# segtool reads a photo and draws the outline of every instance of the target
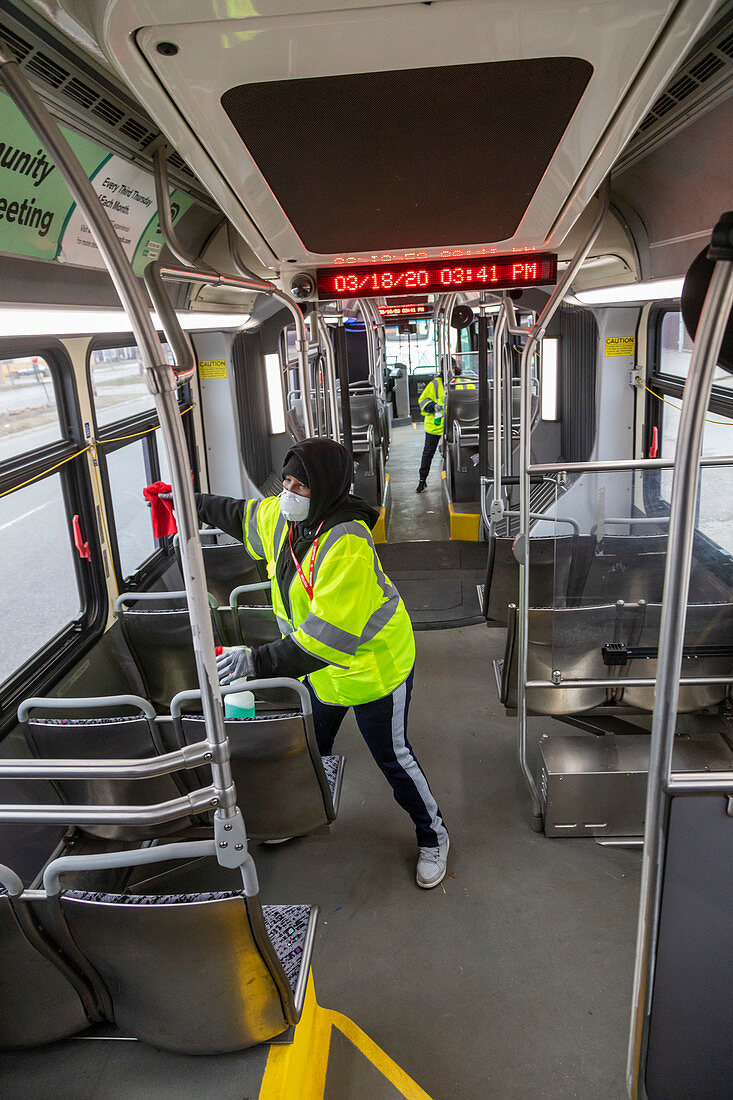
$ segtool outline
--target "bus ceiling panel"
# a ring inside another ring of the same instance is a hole
[[[219,0],[102,0],[89,7],[80,0],[64,0],[68,12],[86,7],[98,40],[141,101],[263,262],[319,265],[345,257],[399,259],[417,248],[435,256],[448,249],[458,256],[494,247],[498,250],[556,248],[593,195],[664,82],[717,6],[716,0],[590,0],[492,0],[460,0],[360,5],[350,2],[312,4],[267,2],[235,9],[238,17],[223,16]]]

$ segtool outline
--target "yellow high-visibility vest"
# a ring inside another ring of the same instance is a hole
[[[395,587],[382,570],[369,529],[363,521],[350,521],[338,524],[319,537],[314,563],[312,600],[296,571],[289,589],[290,616],[276,580],[276,562],[288,534],[288,524],[280,510],[278,497],[247,501],[243,527],[244,543],[251,556],[267,561],[267,575],[271,578],[273,607],[282,636],[290,636],[300,648],[329,664],[308,675],[314,691],[323,702],[347,706],[374,701],[392,692],[407,678],[415,661],[415,646],[412,626],[404,604]],[[305,577],[309,577],[312,546],[307,549],[301,565]]]
[[[424,403],[433,402],[437,405],[444,405],[445,397],[444,384],[441,376],[437,374],[428,384],[419,395],[418,402],[420,409],[424,416],[424,426],[427,434],[438,435],[442,434],[443,428],[443,422],[442,413],[440,417],[440,423],[436,424],[436,413],[424,411]]]

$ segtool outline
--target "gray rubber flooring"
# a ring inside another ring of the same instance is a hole
[[[597,846],[592,840],[550,840],[530,830],[528,797],[516,763],[515,720],[505,718],[496,696],[489,660],[503,651],[503,631],[476,627],[416,634],[418,657],[409,736],[442,808],[452,839],[449,873],[441,887],[423,892],[414,883],[415,842],[411,827],[370,758],[350,714],[335,744],[348,757],[341,811],[330,833],[255,851],[265,901],[317,901],[322,907],[313,969],[319,1002],[352,1018],[437,1100],[572,1100],[622,1100],[633,966],[640,854]],[[370,1100],[368,1093],[355,1092],[348,1100]],[[549,728],[535,720],[533,731]]]
[[[418,473],[425,435],[421,423],[414,428],[411,424],[393,429],[387,472],[390,476],[392,506],[388,534],[388,542],[404,542],[428,540],[444,540],[449,538],[449,523],[443,496],[441,472],[442,460],[438,451],[434,457],[425,492],[419,495],[415,491],[418,481]]]

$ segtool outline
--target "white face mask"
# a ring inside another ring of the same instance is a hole
[[[310,505],[310,499],[285,489],[280,493],[280,510],[284,517],[290,522],[300,522],[306,519],[309,513]]]

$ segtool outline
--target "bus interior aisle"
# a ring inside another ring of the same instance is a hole
[[[0,45],[0,1098],[82,1100],[728,1100],[733,1098],[733,332],[733,0],[256,0],[2,0]]]
[[[279,845],[254,847],[263,898],[315,897],[321,905],[314,959],[319,1004],[339,1006],[433,1098],[524,1100],[624,1100],[623,1063],[627,1033],[640,853],[597,846],[591,839],[552,843],[527,828],[522,779],[516,770],[514,721],[505,716],[485,672],[488,663],[503,652],[503,631],[477,627],[418,632],[416,674],[410,712],[410,742],[431,780],[453,840],[449,871],[442,885],[426,894],[411,882],[413,843],[349,714],[337,742],[348,761],[339,816],[329,835],[311,835]],[[72,1039],[52,1047],[0,1056],[6,1095],[35,1100],[51,1095],[88,1100],[129,1100],[133,1097],[208,1097],[212,1073],[220,1100],[241,1100],[253,1052],[210,1060],[158,1052],[134,1043],[106,1043]],[[331,1048],[327,1100],[390,1100],[399,1095],[373,1064],[353,1050]],[[236,887],[236,877],[202,861],[154,880],[152,892],[205,891]],[[555,723],[535,719],[544,730]],[[137,891],[151,892],[149,880]]]

